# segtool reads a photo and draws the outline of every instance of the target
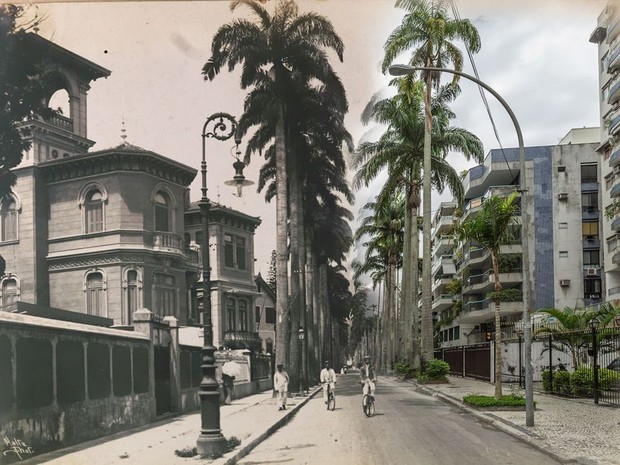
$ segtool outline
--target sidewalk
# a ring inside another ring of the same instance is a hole
[[[242,443],[232,451],[217,460],[201,460],[199,456],[187,458],[177,456],[174,451],[195,447],[201,424],[200,412],[164,420],[138,429],[118,433],[99,439],[20,461],[20,465],[48,464],[55,465],[143,465],[197,465],[205,463],[211,465],[226,465],[233,464],[259,443],[288,421],[320,388],[310,388],[310,396],[289,398],[286,411],[279,411],[271,390],[236,400],[230,405],[222,405],[220,411],[220,427],[225,438],[237,437]]]
[[[196,457],[186,458],[175,456],[175,450],[195,447],[201,422],[200,412],[164,420],[138,429],[120,433],[22,461],[24,465],[46,464],[59,465],[201,465],[232,465],[284,424],[321,389],[314,386],[307,397],[289,398],[287,411],[278,411],[275,399],[270,391],[235,400],[232,405],[221,405],[221,433],[228,439],[234,436],[242,443],[222,458],[210,461]],[[424,385],[391,377],[396,382],[409,383],[417,390],[452,404],[476,417],[548,454],[565,463],[577,463],[583,465],[620,465],[620,409],[601,404],[597,406],[590,400],[568,399],[536,393],[535,427],[525,427],[525,411],[478,411],[462,404],[463,396],[469,394],[494,395],[494,386],[487,382],[451,377],[449,384]],[[510,392],[509,385],[504,385],[504,392]]]
[[[536,404],[533,427],[525,427],[525,411],[481,411],[465,406],[462,401],[463,396],[470,394],[494,395],[494,385],[490,383],[457,377],[449,377],[449,384],[422,385],[410,380],[417,390],[440,398],[445,401],[456,405],[479,419],[524,441],[563,462],[569,462],[587,465],[620,465],[620,409],[603,404],[596,405],[592,400],[563,398],[535,392],[534,397]],[[510,393],[510,387],[504,383],[503,388],[504,393]]]

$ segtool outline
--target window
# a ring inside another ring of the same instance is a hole
[[[598,222],[594,221],[582,222],[582,235],[584,239],[598,239],[599,233],[598,226]]]
[[[227,327],[228,331],[236,331],[236,310],[235,299],[229,298],[226,303],[227,323]]]
[[[242,237],[229,234],[224,234],[224,263],[226,267],[247,270],[246,255],[246,239]]]
[[[1,295],[0,306],[8,305],[18,300],[18,286],[16,278],[7,278],[2,281],[1,291],[2,293]]]
[[[590,165],[581,165],[581,183],[594,183],[598,181],[597,172],[597,164],[592,164]]]
[[[132,315],[138,310],[138,276],[137,271],[133,270],[129,270],[127,273],[126,286],[125,292],[126,306],[128,314],[128,324],[131,324],[132,319]]]
[[[155,295],[155,313],[161,316],[176,316],[176,280],[174,276],[165,274],[158,273],[154,275]]]
[[[10,197],[3,200],[0,204],[0,242],[12,241],[16,241],[18,237],[17,234],[17,204],[13,198]]]
[[[568,224],[565,222],[560,222],[558,226],[558,229],[568,229]]]
[[[598,210],[598,192],[593,192],[591,193],[582,193],[581,197],[582,199],[582,209],[589,211],[593,211]]]
[[[238,311],[239,315],[240,331],[244,332],[248,332],[248,307],[247,300],[243,299],[238,299]]]
[[[568,258],[568,251],[559,251],[559,258]]]
[[[273,354],[273,341],[271,338],[267,338],[265,342],[266,348],[266,352],[270,354]]]
[[[584,266],[595,265],[600,265],[600,257],[599,250],[584,250],[583,253],[583,264]]]
[[[584,282],[584,291],[586,298],[591,298],[593,297],[588,297],[594,294],[599,294],[600,296],[601,290],[601,280],[599,279],[585,279]]]
[[[197,231],[195,234],[195,240],[196,244],[202,246],[203,240],[203,236],[202,231]]]
[[[86,278],[86,306],[87,314],[101,316],[105,316],[105,285],[103,275],[101,272],[90,272]]]
[[[85,232],[90,233],[103,231],[103,196],[99,190],[91,190],[86,196],[84,205],[85,207],[85,216],[86,220],[85,227]]]
[[[270,307],[266,307],[265,310],[266,323],[269,324],[275,324],[276,322],[276,313],[275,308]]]
[[[160,192],[155,195],[154,199],[155,203],[155,231],[170,232],[171,230],[171,211],[170,204],[167,194]]]
[[[256,323],[260,323],[261,317],[261,307],[259,306],[255,306],[255,321]]]

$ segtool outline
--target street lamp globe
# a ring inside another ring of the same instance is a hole
[[[298,339],[301,341],[303,341],[305,336],[305,332],[303,326],[300,326],[298,332]]]

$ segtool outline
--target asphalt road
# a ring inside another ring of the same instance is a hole
[[[518,465],[547,465],[560,463],[520,441],[433,397],[415,392],[411,384],[380,378],[377,384],[375,417],[366,418],[361,407],[361,388],[357,372],[338,376],[335,411],[327,411],[320,394],[309,401],[290,422],[258,446],[238,463],[245,465],[272,464],[315,464],[319,465],[346,464],[372,465],[377,464],[435,465]]]

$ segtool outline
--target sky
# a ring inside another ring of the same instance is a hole
[[[204,81],[200,70],[210,56],[211,40],[219,27],[237,18],[250,16],[243,6],[231,13],[228,1],[205,0],[199,1],[52,3],[38,3],[38,15],[46,18],[41,25],[40,35],[110,70],[110,77],[92,82],[88,97],[88,137],[96,142],[93,151],[120,145],[123,120],[128,142],[177,160],[196,169],[200,168],[202,127],[208,116],[219,111],[241,116],[246,92],[239,88],[239,72],[228,73],[225,69],[213,82]],[[470,19],[481,35],[482,49],[473,57],[481,79],[503,96],[514,112],[522,129],[526,146],[556,144],[571,128],[599,126],[597,46],[587,41],[607,0],[455,0],[460,18]],[[390,33],[400,22],[405,12],[394,7],[394,0],[298,0],[300,12],[313,11],[328,17],[345,43],[344,60],[341,64],[334,55],[332,62],[346,89],[350,108],[345,123],[355,142],[378,137],[382,129],[362,125],[359,116],[374,93],[385,90],[390,79],[380,71],[384,43]],[[207,143],[208,195],[210,199],[264,220],[255,235],[255,272],[268,273],[271,252],[275,247],[275,201],[266,205],[263,194],[250,185],[239,199],[223,181],[232,178],[233,141],[220,142],[209,138]],[[476,134],[484,143],[485,153],[499,146],[477,88],[473,83],[461,82],[462,93],[452,106],[457,116],[453,124]],[[503,147],[516,147],[516,131],[502,106],[487,95]],[[378,190],[380,180],[356,193],[356,204],[350,208],[355,214]],[[245,170],[246,177],[256,182],[262,161],[257,155]],[[471,167],[472,163],[455,154],[449,157],[458,172]],[[191,200],[200,198],[200,178],[198,174],[191,187]],[[433,211],[443,199],[451,200],[448,193],[433,195]],[[467,59],[463,72],[473,74]],[[274,0],[264,5],[273,12]]]

